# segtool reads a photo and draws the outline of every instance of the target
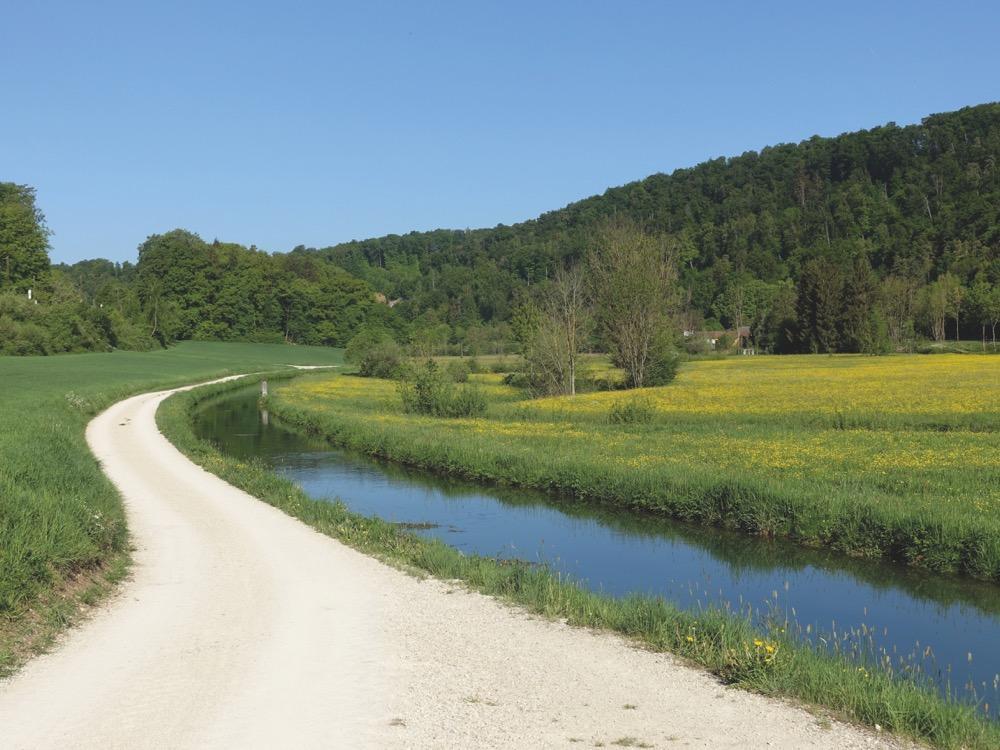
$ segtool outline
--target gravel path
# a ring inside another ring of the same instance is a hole
[[[416,579],[346,547],[236,489],[191,463],[158,433],[153,415],[168,391],[126,399],[94,419],[86,430],[88,443],[124,497],[135,551],[132,576],[110,603],[66,637],[54,652],[36,659],[0,687],[0,748],[156,748],[557,747],[632,746],[736,748],[859,748],[897,746],[882,738],[842,724],[824,722],[793,706],[728,688],[670,657],[638,651],[619,638],[538,619],[447,582]]]

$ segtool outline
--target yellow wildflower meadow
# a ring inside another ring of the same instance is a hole
[[[849,503],[860,491],[903,514],[949,509],[996,520],[1000,505],[1000,357],[961,355],[917,355],[874,358],[854,356],[738,357],[685,363],[674,384],[631,392],[597,392],[568,397],[533,399],[503,384],[499,375],[472,375],[491,403],[483,418],[446,420],[403,413],[394,382],[339,376],[303,379],[279,390],[278,401],[307,411],[322,412],[355,430],[390,430],[393,439],[478,451],[474,460],[500,452],[532,465],[542,462],[585,471],[686,482],[758,481],[822,503],[834,495]],[[614,402],[634,398],[646,400],[652,409],[652,422],[632,425],[608,425],[607,415]]]
[[[879,357],[817,355],[786,357],[732,357],[685,364],[675,382],[666,387],[646,389],[636,392],[649,398],[658,411],[668,415],[804,415],[863,414],[941,416],[950,418],[962,414],[999,416],[1000,412],[1000,357],[960,355],[922,355]],[[603,392],[581,398],[567,397],[540,399],[527,406],[540,412],[605,413],[613,401],[622,398],[621,392]]]

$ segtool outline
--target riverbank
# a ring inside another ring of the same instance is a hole
[[[128,531],[119,495],[101,471],[84,440],[85,425],[96,413],[129,394],[237,373],[282,368],[287,364],[340,364],[343,352],[327,348],[256,344],[186,342],[164,351],[65,355],[46,357],[0,357],[0,566],[0,676],[10,672],[30,656],[49,647],[55,636],[113,590],[129,568]]]
[[[499,375],[470,375],[487,396],[490,406],[482,419],[441,419],[405,413],[392,381],[346,377],[305,380],[273,394],[268,407],[282,418],[362,453],[474,480],[534,488],[607,503],[616,508],[646,511],[698,524],[724,527],[755,535],[782,538],[859,557],[890,560],[936,572],[961,574],[988,581],[1000,582],[1000,418],[994,405],[1000,396],[994,357],[944,356],[735,358],[687,363],[673,385],[634,392],[602,392],[538,400],[501,384]]]
[[[990,747],[1000,741],[997,726],[979,721],[971,708],[942,701],[932,691],[889,679],[876,670],[864,671],[783,639],[766,639],[741,619],[715,612],[693,615],[679,611],[661,600],[638,598],[615,600],[589,593],[538,568],[463,555],[442,544],[419,539],[390,524],[349,513],[343,506],[311,500],[298,488],[268,471],[261,463],[229,459],[193,436],[189,421],[190,410],[225,388],[208,388],[166,402],[159,417],[161,429],[194,460],[238,486],[352,546],[401,567],[446,579],[460,579],[473,589],[519,605],[544,616],[622,634],[653,651],[674,653],[705,667],[728,682],[765,694],[795,697],[860,722],[931,741],[942,747]]]
[[[510,608],[449,581],[411,576],[337,542],[194,465],[157,430],[156,409],[169,393],[155,391],[117,403],[88,423],[86,440],[124,501],[135,555],[132,575],[109,605],[66,638],[59,649],[26,665],[13,679],[0,684],[0,722],[5,746],[38,748],[74,748],[467,747],[667,746],[673,743],[715,748],[900,748],[901,743],[771,700],[730,689],[669,657],[637,650],[618,637],[572,628]]]

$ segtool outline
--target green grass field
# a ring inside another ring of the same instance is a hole
[[[276,390],[269,401],[272,413],[355,449],[404,463],[481,480],[553,490],[629,508],[651,511],[701,524],[723,526],[758,535],[783,537],[864,557],[891,559],[940,572],[953,572],[1000,582],[1000,360],[994,357],[942,354],[881,357],[838,356],[736,357],[688,362],[671,385],[632,392],[609,391],[538,400],[501,384],[498,374],[473,375],[491,402],[484,418],[444,419],[403,413],[394,382],[338,375],[309,376]],[[633,422],[610,424],[611,412],[618,410]]]
[[[341,364],[342,351],[327,348],[253,344],[188,342],[164,351],[142,353],[124,352],[43,357],[0,357],[0,612],[0,673],[10,669],[32,650],[44,647],[50,636],[75,615],[79,601],[91,601],[124,571],[127,553],[127,533],[121,501],[88,450],[83,436],[87,421],[101,409],[128,395],[164,386],[184,384],[227,374],[278,368],[286,364]]]

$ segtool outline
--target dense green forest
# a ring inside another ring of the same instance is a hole
[[[31,187],[0,182],[0,353],[37,353],[110,348],[145,348],[189,338],[345,345],[361,327],[384,329],[419,351],[498,351],[515,339],[511,324],[560,270],[584,263],[608,224],[626,218],[669,244],[681,295],[671,303],[678,331],[749,327],[756,346],[773,351],[881,351],[912,346],[918,339],[994,338],[1000,314],[1000,106],[993,103],[928,117],[917,125],[901,127],[891,124],[870,130],[776,146],[645,178],[516,225],[474,230],[417,232],[276,254],[200,238],[181,229],[148,238],[140,247],[137,264],[92,260],[68,266],[49,266],[48,233]]]
[[[481,330],[507,323],[528,287],[549,278],[558,266],[581,259],[591,247],[596,228],[613,216],[628,215],[653,233],[667,233],[674,243],[685,295],[680,324],[689,329],[750,326],[758,345],[784,351],[859,350],[883,332],[900,346],[917,336],[942,338],[945,319],[957,318],[963,336],[979,339],[984,321],[989,335],[999,315],[983,297],[996,296],[1000,271],[1000,104],[988,104],[925,118],[920,125],[901,127],[891,124],[866,131],[772,147],[633,182],[517,225],[469,231],[440,230],[352,242],[314,251],[374,286],[423,328],[447,323],[453,338],[491,338]]]
[[[341,346],[367,321],[392,330],[392,311],[375,304],[375,295],[367,284],[317,257],[268,253],[220,242],[208,243],[184,229],[152,236],[140,246],[138,262],[118,264],[100,259],[50,267],[45,253],[44,217],[33,206],[33,192],[18,185],[24,206],[31,206],[43,259],[30,273],[12,273],[0,287],[0,354],[45,354],[76,351],[101,351],[115,348],[143,350],[186,339],[280,342]]]

